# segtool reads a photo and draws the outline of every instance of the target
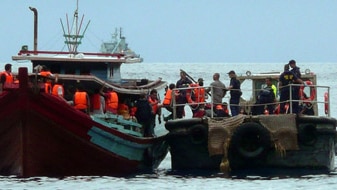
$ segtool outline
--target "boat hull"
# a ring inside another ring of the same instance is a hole
[[[278,130],[271,132],[270,128],[266,131],[259,121],[259,117],[252,118],[246,117],[240,125],[230,132],[226,134],[219,131],[211,131],[208,119],[195,118],[170,121],[166,123],[166,127],[169,132],[168,137],[168,141],[170,148],[172,171],[219,171],[226,173],[237,173],[246,172],[258,174],[264,172],[271,174],[281,171],[288,174],[303,171],[307,173],[324,172],[322,173],[333,171],[334,169],[336,128],[336,120],[332,118],[309,116],[301,116],[295,118],[296,122],[295,131],[289,133],[284,130]],[[215,149],[211,147],[219,145],[220,149]],[[285,143],[293,141],[290,146]],[[291,139],[287,134],[293,135]],[[218,136],[215,142],[214,136]],[[255,135],[257,138],[250,138]],[[278,125],[278,123],[273,123],[273,125]],[[280,144],[278,141],[284,141]]]

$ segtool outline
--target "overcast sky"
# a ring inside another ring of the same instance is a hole
[[[84,23],[91,21],[79,51],[99,51],[102,41],[109,41],[116,27],[121,27],[130,47],[144,58],[144,62],[233,62],[286,62],[292,58],[300,62],[337,62],[337,0],[79,0],[79,16],[84,15]],[[1,10],[0,14],[1,32],[0,61],[11,61],[11,56],[17,54],[22,45],[28,45],[29,49],[33,49],[33,12],[29,10],[29,6],[37,8],[39,16],[38,45],[38,50],[62,50],[64,41],[60,18],[66,23],[66,14],[72,18],[76,5],[76,0],[1,0]]]

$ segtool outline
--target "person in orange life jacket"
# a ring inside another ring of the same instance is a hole
[[[58,77],[58,75],[55,75],[55,79],[54,84],[51,90],[51,94],[57,97],[58,97],[63,100],[69,104],[72,104],[72,102],[68,102],[64,97],[64,89],[63,85],[59,82]]]
[[[196,88],[195,90],[194,88],[195,99],[198,103],[203,102],[205,102],[205,99],[209,98],[208,97],[206,93],[205,92],[205,88]],[[204,81],[203,78],[199,78],[198,81],[197,86],[202,87],[204,85],[203,82]],[[199,105],[203,105],[205,104],[201,104]]]
[[[204,103],[206,98],[207,98],[205,92],[205,88],[199,88],[203,86],[203,80],[204,79],[200,78],[198,79],[198,83],[189,85],[192,87],[198,87],[193,89],[194,99],[195,103],[197,103],[195,107],[197,108],[193,109],[192,108],[193,116],[194,117],[203,117],[206,113],[204,109],[205,108],[205,104],[202,103]],[[193,106],[192,104],[191,108]]]
[[[41,70],[39,74],[44,77],[45,91],[47,93],[51,93],[52,91],[52,82],[50,78],[55,76],[49,71],[45,65],[43,65],[42,67],[41,65]]]
[[[1,90],[4,88],[5,88],[6,83],[7,85],[15,83],[14,82],[14,78],[12,74],[12,65],[8,63],[8,64],[5,65],[5,72],[4,70],[1,74],[1,77],[0,78],[2,87]]]
[[[158,115],[158,120],[160,125],[161,121],[161,109],[162,105],[159,102],[158,97],[158,93],[156,89],[152,89],[148,98],[148,100],[152,108],[152,118],[151,116],[152,127],[151,131],[154,135],[153,128],[155,127],[155,123],[156,115]]]
[[[173,105],[172,99],[174,96],[175,100],[179,94],[175,91],[172,90],[176,87],[174,83],[171,83],[166,90],[164,99],[162,103],[162,106],[171,113],[167,116],[165,117],[164,115],[164,121],[168,121],[169,119],[173,119],[173,108],[172,103]]]
[[[121,102],[119,100],[117,112],[118,114],[123,116],[124,119],[130,119],[130,111],[128,101],[129,100],[125,99]]]
[[[87,92],[85,92],[83,87],[80,84],[77,88],[77,90],[74,95],[73,100],[74,108],[81,111],[85,113],[89,113],[90,109],[90,100]]]
[[[152,108],[149,102],[148,101],[146,94],[141,94],[138,100],[136,101],[135,106],[137,108],[135,114],[135,116],[137,120],[137,122],[141,124],[143,128],[143,133],[145,137],[149,137],[153,136],[154,131],[152,125],[152,119],[151,121],[152,115]]]
[[[228,106],[226,102],[222,103],[224,104],[217,104],[215,108],[215,117],[228,117],[229,115]]]
[[[97,87],[94,91],[94,93],[91,97],[91,110],[93,114],[104,114],[105,106],[105,101],[104,97],[100,94],[100,91]]]
[[[105,112],[114,113],[112,114],[117,114],[119,101],[118,98],[118,94],[110,88],[107,88],[105,92],[104,90],[104,86],[103,86],[100,91],[100,93],[105,99]]]
[[[54,76],[44,64],[41,68],[41,71],[38,73],[42,76],[47,77],[53,77]]]

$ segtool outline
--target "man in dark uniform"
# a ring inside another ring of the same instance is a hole
[[[239,104],[242,93],[240,88],[241,84],[239,80],[237,80],[235,70],[234,72],[233,70],[226,74],[228,74],[230,78],[230,84],[227,90],[230,90],[230,107],[232,116],[235,116],[239,114],[240,112],[240,108]]]
[[[290,98],[290,90],[288,85],[293,83],[297,83],[300,84],[304,82],[296,76],[293,72],[289,70],[289,64],[285,64],[284,68],[284,72],[280,75],[279,79],[280,97],[280,113],[283,114],[287,111],[285,111],[285,106],[286,102],[284,101],[288,101]],[[295,105],[291,102],[293,113],[298,113],[298,109],[294,108]],[[294,88],[292,88],[292,99],[294,99]]]
[[[290,60],[289,62],[289,66],[293,69],[289,70],[294,73],[298,79],[301,79],[301,75],[300,68],[296,66],[296,61],[294,60]],[[293,86],[293,100],[299,100],[300,98],[299,92],[300,90],[300,86]],[[299,102],[297,101],[295,102],[293,102],[293,112],[295,113],[299,113],[300,111]],[[294,80],[293,82],[295,82]]]
[[[186,73],[183,71],[180,72],[180,77],[181,77],[176,83],[176,88],[185,88],[189,86],[192,82],[191,80],[187,78]],[[179,93],[178,97],[176,99],[176,103],[179,104],[183,104],[187,103],[186,94],[186,90],[180,90]],[[178,118],[182,118],[184,114],[184,105],[181,105],[176,107],[176,117]]]

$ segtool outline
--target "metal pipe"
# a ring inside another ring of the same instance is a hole
[[[34,52],[38,51],[37,50],[38,40],[37,42],[38,38],[38,13],[36,8],[30,7],[29,8],[30,10],[34,12]],[[35,53],[33,54],[38,54],[36,53]]]

